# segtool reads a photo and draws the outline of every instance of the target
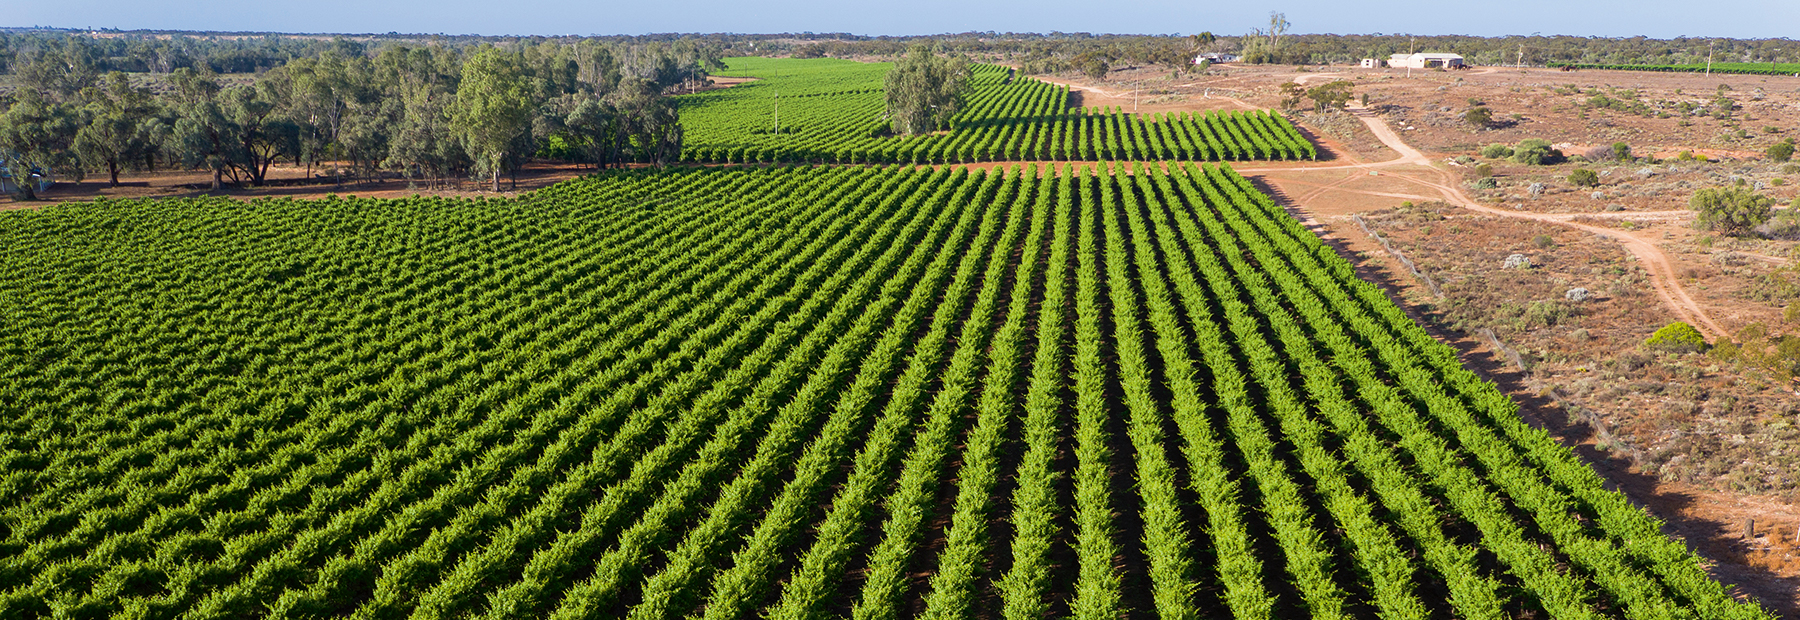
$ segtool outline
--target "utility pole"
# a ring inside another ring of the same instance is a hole
[[[1407,78],[1410,78],[1412,70],[1412,59],[1409,57],[1413,54],[1416,54],[1416,37],[1409,37],[1409,53]]]
[[[1709,53],[1707,62],[1706,75],[1710,77],[1710,70],[1713,60],[1713,51],[1716,46],[1716,42],[1709,43]]]
[[[1139,88],[1140,82],[1134,81],[1133,85],[1134,87],[1134,114],[1138,111]]]
[[[775,91],[775,119],[774,125],[775,129],[775,133],[778,137],[780,133],[779,126],[779,95],[778,91]]]

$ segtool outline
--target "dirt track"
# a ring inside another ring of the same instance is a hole
[[[1682,287],[1669,257],[1652,241],[1631,232],[1574,222],[1575,214],[1547,214],[1499,209],[1473,201],[1457,188],[1455,176],[1433,166],[1430,158],[1404,142],[1382,119],[1354,105],[1351,110],[1383,143],[1401,156],[1396,159],[1373,163],[1355,163],[1344,165],[1239,169],[1246,173],[1281,170],[1368,169],[1411,166],[1432,172],[1440,181],[1419,178],[1397,171],[1396,176],[1437,191],[1443,199],[1462,208],[1490,215],[1557,223],[1591,233],[1618,240],[1652,274],[1651,283],[1659,297],[1681,319],[1717,336],[1730,335]],[[1686,210],[1665,212],[1600,214],[1585,216],[1601,218],[1666,219],[1688,216]],[[1339,77],[1339,73],[1320,73],[1297,77],[1295,81],[1302,84],[1312,81]],[[1303,204],[1328,189],[1357,192],[1337,187],[1327,187],[1303,196],[1299,202]],[[1404,194],[1377,194],[1392,197],[1411,197]]]
[[[1402,155],[1399,159],[1372,165],[1385,167],[1406,164],[1420,166],[1435,172],[1444,182],[1435,182],[1409,177],[1403,177],[1436,190],[1448,201],[1469,210],[1492,215],[1558,223],[1594,234],[1616,239],[1641,262],[1652,275],[1651,282],[1659,297],[1684,321],[1711,332],[1714,336],[1726,336],[1730,334],[1719,325],[1692,299],[1681,285],[1669,257],[1651,241],[1630,232],[1573,222],[1571,214],[1544,214],[1495,208],[1471,200],[1456,187],[1454,177],[1434,167],[1424,154],[1404,143],[1384,121],[1362,109],[1352,110],[1383,143]]]
[[[1314,165],[1302,164],[1237,169],[1243,174],[1333,170],[1376,170],[1394,168],[1388,175],[1435,191],[1441,199],[1469,210],[1490,215],[1556,223],[1619,241],[1651,273],[1651,283],[1659,298],[1681,319],[1716,336],[1730,335],[1682,287],[1670,259],[1654,242],[1631,232],[1576,222],[1576,214],[1546,214],[1495,208],[1473,201],[1458,188],[1453,175],[1432,165],[1431,159],[1405,142],[1379,117],[1358,106],[1352,106],[1351,111],[1387,146],[1399,154],[1399,158],[1378,162]],[[1315,186],[1314,190],[1299,196],[1297,202],[1303,207],[1328,190],[1388,197],[1425,200],[1431,197],[1414,194],[1350,189],[1343,186],[1358,178],[1353,175],[1335,183]],[[1643,213],[1593,214],[1584,217],[1597,218],[1667,219],[1687,216],[1686,210]],[[1114,99],[1130,99],[1130,94],[1071,84],[1069,86]],[[1341,73],[1315,73],[1294,78],[1298,83],[1337,78]],[[1231,98],[1238,106],[1255,109],[1253,105]],[[1426,173],[1438,180],[1422,178],[1417,173]]]

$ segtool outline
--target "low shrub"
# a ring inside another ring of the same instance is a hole
[[[1702,351],[1706,346],[1704,336],[1690,324],[1680,321],[1675,321],[1656,331],[1643,345],[1649,350],[1677,353],[1686,353]]]
[[[1702,230],[1714,230],[1729,235],[1743,235],[1770,220],[1773,214],[1773,199],[1759,194],[1741,184],[1733,187],[1699,189],[1690,199],[1690,206],[1696,213],[1695,227]]]
[[[1795,151],[1795,146],[1794,142],[1791,138],[1787,140],[1773,145],[1766,149],[1765,154],[1772,160],[1776,162],[1787,162],[1791,160]]]
[[[1559,163],[1565,160],[1563,152],[1552,147],[1549,142],[1541,139],[1527,139],[1520,142],[1513,149],[1512,160],[1518,163],[1530,165],[1546,165]]]

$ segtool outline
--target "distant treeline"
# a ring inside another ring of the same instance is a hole
[[[917,43],[932,42],[943,52],[1021,68],[1027,74],[1080,71],[1099,78],[1124,66],[1151,66],[1184,73],[1201,52],[1236,54],[1251,63],[1342,64],[1414,50],[1460,53],[1473,64],[1691,65],[1770,62],[1800,56],[1800,47],[1787,40],[1359,35],[1290,35],[1278,14],[1269,28],[1245,36],[971,32],[920,37],[874,37],[837,33],[763,34],[668,34],[592,37],[505,37],[425,35],[321,35],[0,29],[0,176],[23,178],[53,169],[63,177],[171,167],[210,170],[215,182],[262,183],[271,162],[330,163],[335,176],[373,176],[384,171],[435,180],[474,174],[494,182],[536,152],[597,164],[671,161],[681,153],[682,133],[676,104],[666,96],[701,86],[728,56],[895,58]]]
[[[115,184],[120,171],[176,168],[210,170],[215,188],[227,182],[262,186],[273,163],[328,167],[333,178],[371,178],[387,171],[430,182],[472,175],[494,182],[552,141],[560,145],[565,158],[601,165],[631,162],[663,163],[679,157],[682,136],[675,103],[665,95],[705,83],[709,71],[723,68],[718,49],[702,41],[562,39],[554,40],[428,42],[268,36],[256,39],[127,37],[112,38],[63,33],[4,34],[8,73],[0,100],[0,177],[81,179],[87,173],[105,174]],[[244,58],[242,67],[199,59]],[[29,197],[33,183],[8,183]],[[233,75],[227,70],[255,68],[254,75]]]
[[[1710,53],[1716,63],[1762,63],[1800,60],[1800,46],[1792,39],[1770,39],[1537,36],[1480,37],[1462,36],[1288,34],[1269,45],[1257,45],[1268,36],[1162,35],[1128,35],[1073,33],[970,32],[924,36],[867,36],[842,33],[718,34],[655,34],[635,36],[543,37],[407,34],[400,33],[325,35],[230,32],[31,30],[0,28],[0,74],[11,73],[47,50],[60,49],[72,41],[82,49],[82,56],[100,72],[167,73],[185,67],[221,73],[263,72],[298,58],[310,58],[332,50],[341,56],[374,55],[391,46],[459,49],[479,45],[521,46],[589,41],[625,46],[683,41],[717,50],[723,56],[898,57],[914,42],[931,41],[947,52],[1031,65],[1027,72],[1079,70],[1081,61],[1097,58],[1115,66],[1190,62],[1196,53],[1243,53],[1247,62],[1290,64],[1351,64],[1358,60],[1419,51],[1459,53],[1476,65],[1528,64],[1661,65],[1705,64]]]

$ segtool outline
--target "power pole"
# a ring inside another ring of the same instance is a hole
[[[1713,51],[1716,46],[1716,42],[1714,42],[1709,44],[1709,52],[1706,71],[1705,75],[1710,76],[1710,70],[1713,60]]]
[[[1416,37],[1409,37],[1409,53],[1407,78],[1410,78],[1412,68],[1411,61],[1412,63],[1411,55],[1416,54]]]

